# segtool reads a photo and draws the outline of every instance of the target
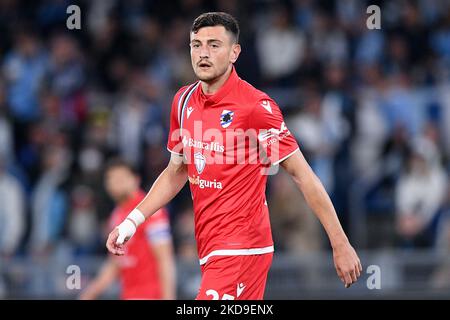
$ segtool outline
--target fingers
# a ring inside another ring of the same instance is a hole
[[[338,276],[345,285],[345,279],[343,274],[340,270],[340,269],[337,268],[337,272]]]
[[[346,288],[350,287],[350,286],[353,282],[352,278],[350,274],[350,272],[348,272],[344,274],[345,286]]]
[[[333,254],[335,265],[336,270],[340,279],[344,282],[346,288],[349,288],[352,284],[356,282],[361,275],[363,269],[359,258],[353,248],[349,245],[345,245],[343,246],[338,246],[333,249]]]
[[[361,274],[359,267],[360,266],[356,266],[355,269],[355,274],[357,278],[359,278]]]
[[[116,242],[117,245],[122,245],[129,240],[130,236],[125,233],[122,233],[118,230],[120,229],[116,229],[118,234]]]
[[[357,264],[355,268],[357,277],[359,278],[361,274],[363,271],[363,269],[360,261],[358,258]]]
[[[353,283],[356,283],[358,279],[361,275],[362,269],[361,263],[358,261],[357,265],[351,270],[347,272],[338,272],[338,274],[341,279],[345,284],[346,288],[350,287]]]
[[[354,270],[350,272],[351,280],[352,278],[352,283],[355,283],[357,281],[358,277],[356,273],[356,269],[357,271],[356,267]]]
[[[109,234],[107,241],[106,246],[109,252],[115,255],[124,255],[125,251],[124,250],[123,244],[118,244],[118,235],[119,237],[118,231],[119,230],[115,229]]]
[[[125,235],[123,234],[119,234],[118,238],[117,236],[116,244],[119,245],[123,244],[125,240]]]

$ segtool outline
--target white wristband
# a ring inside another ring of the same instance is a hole
[[[127,218],[132,220],[135,223],[136,227],[137,227],[144,222],[146,218],[145,217],[141,211],[136,208],[135,209],[131,211],[131,212],[127,217]]]
[[[117,228],[119,233],[118,237],[116,241],[117,244],[123,244],[125,240],[127,240],[133,236],[136,231],[136,228],[145,221],[145,217],[138,209],[134,209],[127,217]]]

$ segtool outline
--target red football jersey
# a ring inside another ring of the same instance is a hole
[[[267,204],[265,194],[268,168],[279,163],[297,151],[298,144],[285,125],[281,111],[275,102],[265,93],[256,89],[245,81],[239,78],[233,66],[231,75],[220,89],[213,95],[204,95],[200,82],[182,88],[176,93],[172,105],[170,131],[167,147],[170,152],[183,155],[187,166],[195,216],[195,231],[200,264],[205,264],[209,257],[219,255],[246,255],[273,252],[273,243]]]
[[[125,247],[125,255],[120,257],[113,256],[120,268],[121,292],[121,299],[162,299],[161,286],[156,258],[151,247],[152,242],[165,241],[171,240],[169,219],[166,209],[162,208],[149,218],[138,228],[136,232],[127,243]],[[129,200],[115,208],[112,214],[109,222],[113,228],[123,221],[132,210],[142,201],[145,196],[144,191],[138,191]]]

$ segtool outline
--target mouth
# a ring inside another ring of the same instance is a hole
[[[205,70],[211,67],[212,65],[210,63],[206,62],[202,62],[198,63],[199,68]]]

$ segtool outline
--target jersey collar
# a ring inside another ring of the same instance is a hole
[[[198,90],[200,90],[200,95],[203,100],[204,100],[205,106],[212,106],[218,103],[235,87],[238,82],[239,78],[235,69],[234,65],[232,65],[232,69],[228,79],[226,81],[219,89],[215,94],[209,95],[205,95],[203,92],[201,85],[199,86]]]

